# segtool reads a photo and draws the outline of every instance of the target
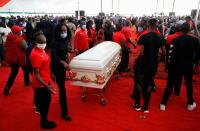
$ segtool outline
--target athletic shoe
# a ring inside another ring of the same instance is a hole
[[[165,111],[166,109],[166,105],[162,104],[160,104],[160,109],[161,111]]]
[[[156,86],[153,86],[151,89],[152,92],[156,92],[157,88]]]
[[[149,113],[148,107],[143,106],[142,108],[144,112],[145,113]]]
[[[40,114],[39,110],[34,104],[34,112],[38,114]]]
[[[149,110],[144,110],[144,113],[149,113]]]
[[[196,103],[194,101],[192,105],[188,105],[187,108],[190,112],[191,111],[195,109],[196,107]]]
[[[140,105],[135,103],[134,102],[133,107],[137,112],[141,110]]]

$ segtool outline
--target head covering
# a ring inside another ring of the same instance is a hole
[[[186,22],[182,24],[181,27],[181,31],[184,33],[188,33],[190,30],[190,25]]]
[[[86,22],[85,21],[81,21],[80,25],[86,25]]]
[[[23,27],[22,27],[15,25],[11,28],[11,29],[14,34],[16,34],[23,30]]]

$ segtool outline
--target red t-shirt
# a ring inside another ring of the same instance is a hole
[[[79,51],[84,51],[88,49],[89,48],[88,44],[89,46],[88,41],[88,39],[87,30],[81,30],[83,29],[79,30],[75,35],[74,40],[74,48],[78,50]]]
[[[42,79],[48,84],[50,80],[50,62],[48,54],[43,50],[39,49],[40,48],[35,47],[31,52],[29,59],[30,59],[30,62],[33,68],[39,68],[39,72]],[[44,85],[36,79],[36,77],[34,73],[33,75],[33,79],[32,84],[34,88],[39,88],[44,87]]]
[[[131,39],[131,28],[129,27],[124,27],[122,30],[122,31],[125,36],[126,40],[126,44],[128,48],[129,47],[130,49],[130,44],[127,40],[127,39]]]
[[[113,32],[113,41],[117,43],[121,46],[123,46],[120,44],[125,43],[126,43],[126,39],[123,33],[119,32],[115,32],[114,34]]]
[[[168,36],[167,35],[166,43],[167,45],[171,45],[174,39],[180,36],[181,36],[182,33],[180,32],[175,32],[175,33]]]
[[[90,29],[91,32],[91,36],[88,36],[88,43],[90,44],[94,42],[96,33],[95,34],[95,29],[91,28],[93,29]]]

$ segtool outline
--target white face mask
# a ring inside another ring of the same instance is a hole
[[[143,28],[139,26],[138,28],[138,32],[142,32],[143,30]]]
[[[46,44],[36,44],[37,48],[44,50],[46,46]]]
[[[20,30],[19,35],[22,36],[23,34],[22,30],[21,32]]]
[[[94,28],[97,26],[94,24],[91,26]]]
[[[66,33],[62,33],[60,34],[61,38],[66,38],[68,34]]]

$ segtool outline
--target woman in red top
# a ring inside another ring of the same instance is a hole
[[[122,53],[121,57],[122,55],[121,62],[118,67],[118,73],[121,74],[123,70],[124,71],[125,70],[125,66],[124,63],[125,59],[124,58],[124,53],[123,55],[125,48],[126,50],[126,39],[124,35],[121,31],[122,31],[122,24],[118,24],[117,23],[116,28],[117,31],[113,33],[113,41],[117,43],[121,46],[122,49]]]
[[[32,85],[34,89],[34,102],[38,109],[40,113],[41,118],[40,121],[41,128],[46,129],[52,129],[56,127],[56,126],[55,122],[51,121],[48,121],[48,117],[47,119],[49,107],[51,99],[51,96],[50,91],[51,93],[55,93],[55,92],[51,87],[49,84],[50,78],[50,61],[49,57],[44,50],[46,46],[46,39],[43,33],[41,32],[37,32],[34,37],[35,37],[35,44],[36,46],[32,49],[29,59],[30,57],[30,62],[33,68],[33,80]]]
[[[92,25],[93,25],[93,21],[91,20],[89,20],[86,25],[88,37],[88,43],[90,48],[92,48],[94,46],[95,40],[95,34],[96,36],[95,30]]]
[[[81,29],[82,30],[80,30],[75,34],[74,41],[74,46],[76,54],[80,54],[86,51],[86,49],[87,51],[89,47],[88,40],[88,36],[86,28],[86,22],[84,21],[82,21],[80,25]]]

